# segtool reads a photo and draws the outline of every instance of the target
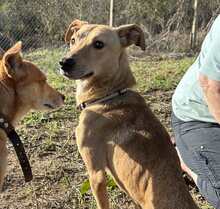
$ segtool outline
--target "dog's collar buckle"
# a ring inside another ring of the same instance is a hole
[[[17,155],[20,165],[22,169],[25,180],[25,182],[28,182],[32,180],[33,178],[31,167],[25,151],[23,144],[14,128],[6,118],[1,114],[0,115],[0,128],[4,130],[6,134],[13,146]]]
[[[85,109],[87,105],[86,104],[84,101],[83,103],[79,104],[80,105],[76,108],[80,110],[81,110]]]
[[[81,110],[81,111],[87,107],[91,105],[107,101],[113,99],[115,97],[124,95],[128,90],[129,89],[121,89],[123,90],[119,90],[115,92],[104,97],[92,100],[85,102],[80,103],[77,107],[77,109]]]

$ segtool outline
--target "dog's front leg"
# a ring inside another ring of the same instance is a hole
[[[109,204],[107,195],[106,182],[105,169],[107,165],[106,159],[107,151],[104,134],[103,135],[103,130],[105,130],[105,122],[102,117],[94,118],[94,113],[88,114],[87,112],[83,112],[86,114],[81,113],[80,117],[80,121],[78,126],[76,130],[76,140],[79,151],[82,157],[88,171],[91,188],[97,204],[98,209],[109,209]],[[94,122],[96,120],[95,127],[91,126]],[[101,119],[101,121],[98,120]]]
[[[89,173],[89,177],[91,188],[96,200],[98,208],[101,209],[109,209],[109,204],[107,195],[106,184],[106,179],[105,172],[101,170],[100,171]]]
[[[91,186],[92,191],[97,203],[98,209],[109,209],[109,205],[107,193],[106,184],[106,179],[104,167],[105,161],[105,156],[102,152],[104,149],[99,148],[99,149],[84,148],[80,150],[81,155],[84,161],[88,171],[90,184]]]

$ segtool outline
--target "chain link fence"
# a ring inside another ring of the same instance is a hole
[[[89,22],[107,24],[109,23],[109,18],[110,0],[44,0],[1,0],[0,5],[0,51],[7,50],[14,42],[22,40],[24,50],[31,50],[39,48],[58,47],[64,45],[64,36],[65,30],[71,21],[75,18],[85,20]],[[189,50],[190,34],[193,15],[193,0],[120,0],[114,2],[114,25],[118,25],[132,23],[137,23],[142,27],[146,35],[147,50],[151,51],[166,51],[170,52],[177,51],[185,51]],[[205,1],[200,1],[198,11],[198,49],[204,36],[212,22],[218,14],[220,10],[220,0],[207,0]]]
[[[12,0],[4,1],[0,5],[0,46],[2,50],[8,49],[11,45],[17,41],[22,40],[24,49],[25,50],[35,49],[41,47],[56,47],[64,44],[64,34],[66,29],[68,25],[72,20],[76,18],[81,19],[93,20],[95,15],[99,16],[98,20],[104,24],[108,23],[108,6],[107,2],[103,0],[99,1],[87,0],[82,1],[66,0],[61,1],[57,0],[47,0],[43,1],[39,0]]]

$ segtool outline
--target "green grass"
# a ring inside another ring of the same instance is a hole
[[[74,90],[75,92],[75,82],[69,80],[65,78],[59,74],[59,60],[64,56],[65,52],[65,50],[61,48],[57,48],[59,49],[42,49],[36,50],[33,52],[25,53],[24,58],[31,61],[39,67],[47,76],[48,82],[54,87],[64,94],[66,95],[65,105],[66,106],[59,111],[58,111],[53,114],[52,113],[53,117],[63,117],[63,114],[67,113],[66,117],[68,117],[68,112],[72,117],[73,115],[77,116],[77,112],[73,110],[75,103]],[[25,117],[25,123],[34,125],[35,124],[46,121],[48,118],[48,113],[41,113],[37,112],[39,113],[32,113]],[[55,122],[57,121],[52,121],[52,125],[50,124],[52,127]]]
[[[36,168],[33,175],[38,176],[39,180],[35,180],[31,185],[27,185],[21,191],[19,181],[14,193],[23,200],[21,204],[26,204],[25,200],[31,199],[33,203],[37,205],[41,208],[53,208],[54,201],[59,208],[71,208],[75,205],[79,208],[87,208],[91,209],[96,208],[96,205],[90,189],[86,171],[76,147],[74,140],[74,128],[77,124],[79,113],[75,107],[75,82],[67,79],[60,75],[58,71],[59,67],[58,61],[66,54],[64,49],[59,48],[57,49],[42,49],[32,52],[24,54],[25,58],[33,62],[47,74],[49,83],[66,95],[66,103],[64,107],[57,111],[46,113],[31,113],[26,116],[22,122],[19,131],[26,144],[29,148],[29,153],[33,167]],[[131,62],[131,67],[137,81],[136,89],[141,93],[146,94],[155,91],[166,91],[173,90],[186,70],[193,62],[193,58],[186,58],[179,60],[165,60],[157,61],[154,59],[138,60]],[[108,190],[110,194],[111,203],[115,209],[130,208],[131,201],[122,193],[116,187],[112,179],[108,177]],[[212,208],[203,203],[202,208]],[[25,208],[24,205],[21,205],[21,208]]]
[[[133,71],[137,81],[137,89],[142,92],[150,91],[155,90],[169,90],[175,88],[175,87],[186,70],[193,62],[194,58],[186,58],[178,60],[169,59],[160,61],[150,60],[149,59],[146,61],[142,59],[139,61],[135,61],[131,62],[131,67]],[[61,76],[60,76],[58,72],[59,66],[58,62],[63,56],[67,52],[63,49],[58,49],[53,49],[37,50],[33,52],[26,55],[26,58],[31,60],[40,67],[43,71],[47,73],[49,81],[55,86],[62,90],[65,90],[65,87],[71,85],[75,86],[73,81],[69,81]]]
[[[160,90],[164,91],[174,89],[178,83],[180,79],[186,70],[191,64],[194,60],[191,58],[183,58],[185,59],[177,60],[173,60],[151,61],[138,61],[132,62],[131,66],[133,70],[135,76],[137,80],[137,89],[141,92],[151,91],[156,90]]]
[[[65,50],[61,48],[57,48],[59,49],[51,49],[37,50],[31,53],[25,54],[25,58],[29,60],[34,62],[41,70],[47,74],[49,82],[57,88],[61,90],[65,90],[65,86],[66,87],[70,85],[74,83],[73,82],[66,79],[59,74],[59,62],[65,54]]]
[[[140,93],[144,93],[153,91],[158,90],[162,91],[173,90],[188,67],[190,66],[194,59],[192,58],[186,58],[178,60],[171,60],[173,59],[159,61],[155,61],[155,59],[149,60],[149,57],[146,61],[142,59],[138,61],[131,61],[131,67],[136,79],[137,83],[136,88]],[[60,110],[51,116],[57,118],[67,117],[74,118],[77,122],[78,114],[79,114],[75,109],[75,81],[68,80],[59,74],[59,60],[65,55],[66,51],[62,48],[58,48],[54,49],[41,49],[25,54],[25,58],[35,63],[41,70],[45,72],[48,78],[49,83],[54,87],[61,91],[66,97],[65,107]],[[33,113],[25,117],[24,123],[27,125],[31,124],[32,126],[36,126],[38,124],[47,122],[48,118],[50,114],[46,113]],[[57,125],[57,120],[53,120],[49,123],[52,127]],[[52,128],[51,135],[53,132]]]

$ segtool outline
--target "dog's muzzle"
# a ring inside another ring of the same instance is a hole
[[[60,74],[65,76],[69,78],[70,79],[76,79],[74,80],[80,79],[84,79],[88,78],[94,74],[93,71],[89,70],[77,69],[76,65],[76,61],[72,58],[63,58],[59,63],[61,67],[60,68]]]
[[[68,73],[68,72],[72,71],[74,66],[75,66],[76,63],[74,59],[72,58],[63,58],[59,63],[61,67],[61,71],[62,69],[63,71]]]

